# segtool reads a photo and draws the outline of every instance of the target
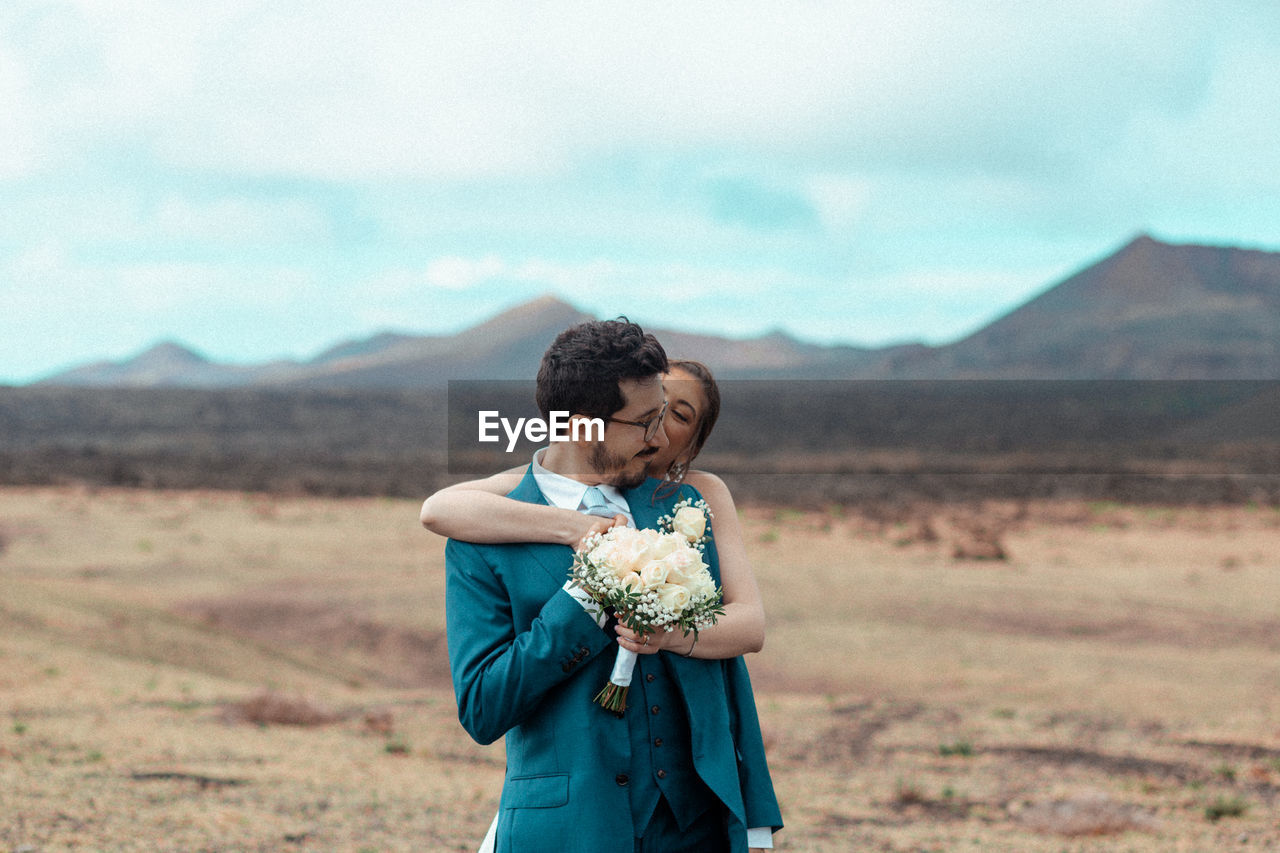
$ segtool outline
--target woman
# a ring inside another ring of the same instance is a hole
[[[719,557],[725,611],[714,626],[699,631],[697,639],[672,631],[650,635],[648,643],[622,624],[616,628],[621,646],[641,654],[653,654],[665,649],[698,658],[723,659],[760,651],[764,642],[764,612],[757,585],[749,564],[732,495],[718,476],[690,468],[714,426],[720,410],[720,392],[708,368],[696,361],[673,360],[663,382],[669,408],[663,425],[669,442],[650,462],[650,475],[665,477],[658,493],[668,493],[684,482],[697,489],[712,511],[715,546]],[[503,497],[518,485],[526,469],[513,468],[484,479],[456,484],[439,491],[424,502],[420,516],[423,526],[442,536],[482,543],[525,541],[548,542],[575,546],[587,535],[626,521],[619,516],[611,521],[565,509],[510,500]]]
[[[728,489],[716,475],[690,468],[716,423],[720,407],[720,392],[708,368],[696,361],[672,360],[663,383],[668,405],[664,426],[669,444],[650,461],[649,474],[664,478],[654,494],[668,496],[686,482],[700,493],[713,514],[714,542],[719,559],[724,612],[713,626],[700,630],[695,638],[675,631],[658,633],[646,639],[620,624],[615,628],[620,645],[639,654],[654,654],[663,650],[704,659],[722,659],[726,686],[735,695],[748,697],[733,715],[731,726],[740,751],[758,752],[763,767],[763,752],[747,669],[741,655],[761,650],[764,640],[764,613],[759,591],[748,560],[734,502]],[[514,468],[484,479],[457,484],[439,491],[424,502],[420,517],[424,527],[447,537],[483,543],[539,541],[575,546],[587,535],[627,521],[621,516],[608,520],[564,509],[506,499],[524,475],[525,468]],[[772,783],[766,778],[741,779],[749,826],[761,827],[765,838],[753,837],[750,843],[772,845],[766,828],[781,825]],[[492,850],[492,825],[481,851]]]

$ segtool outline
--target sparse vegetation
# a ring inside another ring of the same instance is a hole
[[[1238,796],[1232,795],[1230,796],[1219,796],[1205,808],[1205,815],[1208,820],[1214,822],[1230,817],[1242,817],[1249,811],[1249,802]]]
[[[1276,532],[1272,515],[1238,508],[1180,509],[1178,524],[1120,506],[1130,524],[1118,549],[1115,527],[1095,533],[1085,501],[986,502],[944,507],[894,499],[876,508],[850,503],[838,520],[823,508],[775,522],[775,507],[746,504],[741,521],[770,619],[767,649],[749,660],[771,767],[788,825],[778,840],[795,853],[850,849],[1008,849],[1044,853],[1096,844],[1143,853],[1172,849],[1220,849],[1245,833],[1259,850],[1280,845],[1280,831],[1265,803],[1280,770],[1273,743],[1275,708],[1262,705],[1280,577],[1264,572],[1219,573],[1196,587],[1180,581],[1193,567],[1213,567],[1224,554],[1268,554]],[[0,612],[0,681],[9,705],[0,744],[0,791],[25,820],[19,830],[0,821],[0,848],[149,849],[157,836],[176,849],[473,849],[493,815],[503,770],[501,746],[478,747],[459,728],[444,650],[441,541],[418,529],[417,502],[72,488],[0,490],[0,511],[11,540],[0,564],[5,590]],[[1016,568],[977,563],[960,570],[947,558],[948,519],[963,512],[1004,520]],[[941,541],[896,548],[893,538],[921,516],[935,519]],[[164,561],[136,551],[146,537]],[[787,548],[759,541],[771,529]],[[197,524],[205,534],[198,548],[188,538]]]
[[[972,757],[974,754],[974,749],[971,743],[967,741],[962,740],[949,743],[940,744],[938,748],[939,755],[946,757]]]
[[[916,782],[899,779],[895,785],[893,795],[893,802],[901,806],[915,805],[927,802],[928,798],[923,789]]]
[[[290,697],[269,691],[263,691],[246,700],[231,704],[228,709],[233,718],[260,725],[279,725],[313,727],[337,722],[342,717],[332,711],[304,697]]]
[[[384,749],[385,752],[392,755],[410,755],[411,749],[408,743],[398,736],[393,736],[387,740]]]
[[[1152,831],[1158,828],[1158,822],[1143,809],[1117,801],[1099,791],[1068,798],[1035,804],[1018,813],[1019,821],[1036,832],[1068,837],[1092,837],[1116,835],[1134,830]]]

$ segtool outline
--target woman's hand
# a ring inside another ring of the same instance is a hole
[[[625,516],[620,514],[610,519],[598,516],[587,515],[575,512],[582,523],[569,535],[576,535],[578,530],[583,530],[576,540],[569,543],[577,550],[582,550],[586,539],[595,534],[602,534],[616,526],[628,527],[628,522]]]
[[[660,630],[647,634],[640,634],[620,623],[614,628],[619,637],[619,644],[624,648],[638,654],[655,654],[660,651],[666,650],[685,656],[692,650],[696,636],[691,632],[685,635],[678,630],[667,631]]]

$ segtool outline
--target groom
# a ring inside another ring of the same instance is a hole
[[[747,851],[745,804],[768,779],[753,701],[731,661],[692,659],[665,652],[639,656],[626,714],[619,719],[592,701],[609,678],[618,644],[595,605],[566,583],[573,555],[568,547],[545,544],[483,545],[450,540],[446,548],[448,645],[460,722],[473,738],[484,745],[506,736],[507,767],[496,830],[498,853],[633,851]],[[554,410],[606,421],[604,439],[554,443],[539,454],[510,498],[588,511],[623,514],[638,528],[652,527],[685,493],[654,502],[655,481],[647,478],[648,461],[668,442],[661,426],[666,405],[659,375],[668,368],[665,353],[655,338],[628,321],[585,322],[560,334],[545,354],[537,378],[537,401],[544,419]],[[752,829],[753,847],[769,838],[768,828]],[[715,549],[708,546],[706,560],[718,582]]]

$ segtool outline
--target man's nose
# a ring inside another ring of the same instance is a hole
[[[649,443],[654,446],[659,448],[668,446],[670,442],[665,432],[665,419],[660,423],[657,431]]]

